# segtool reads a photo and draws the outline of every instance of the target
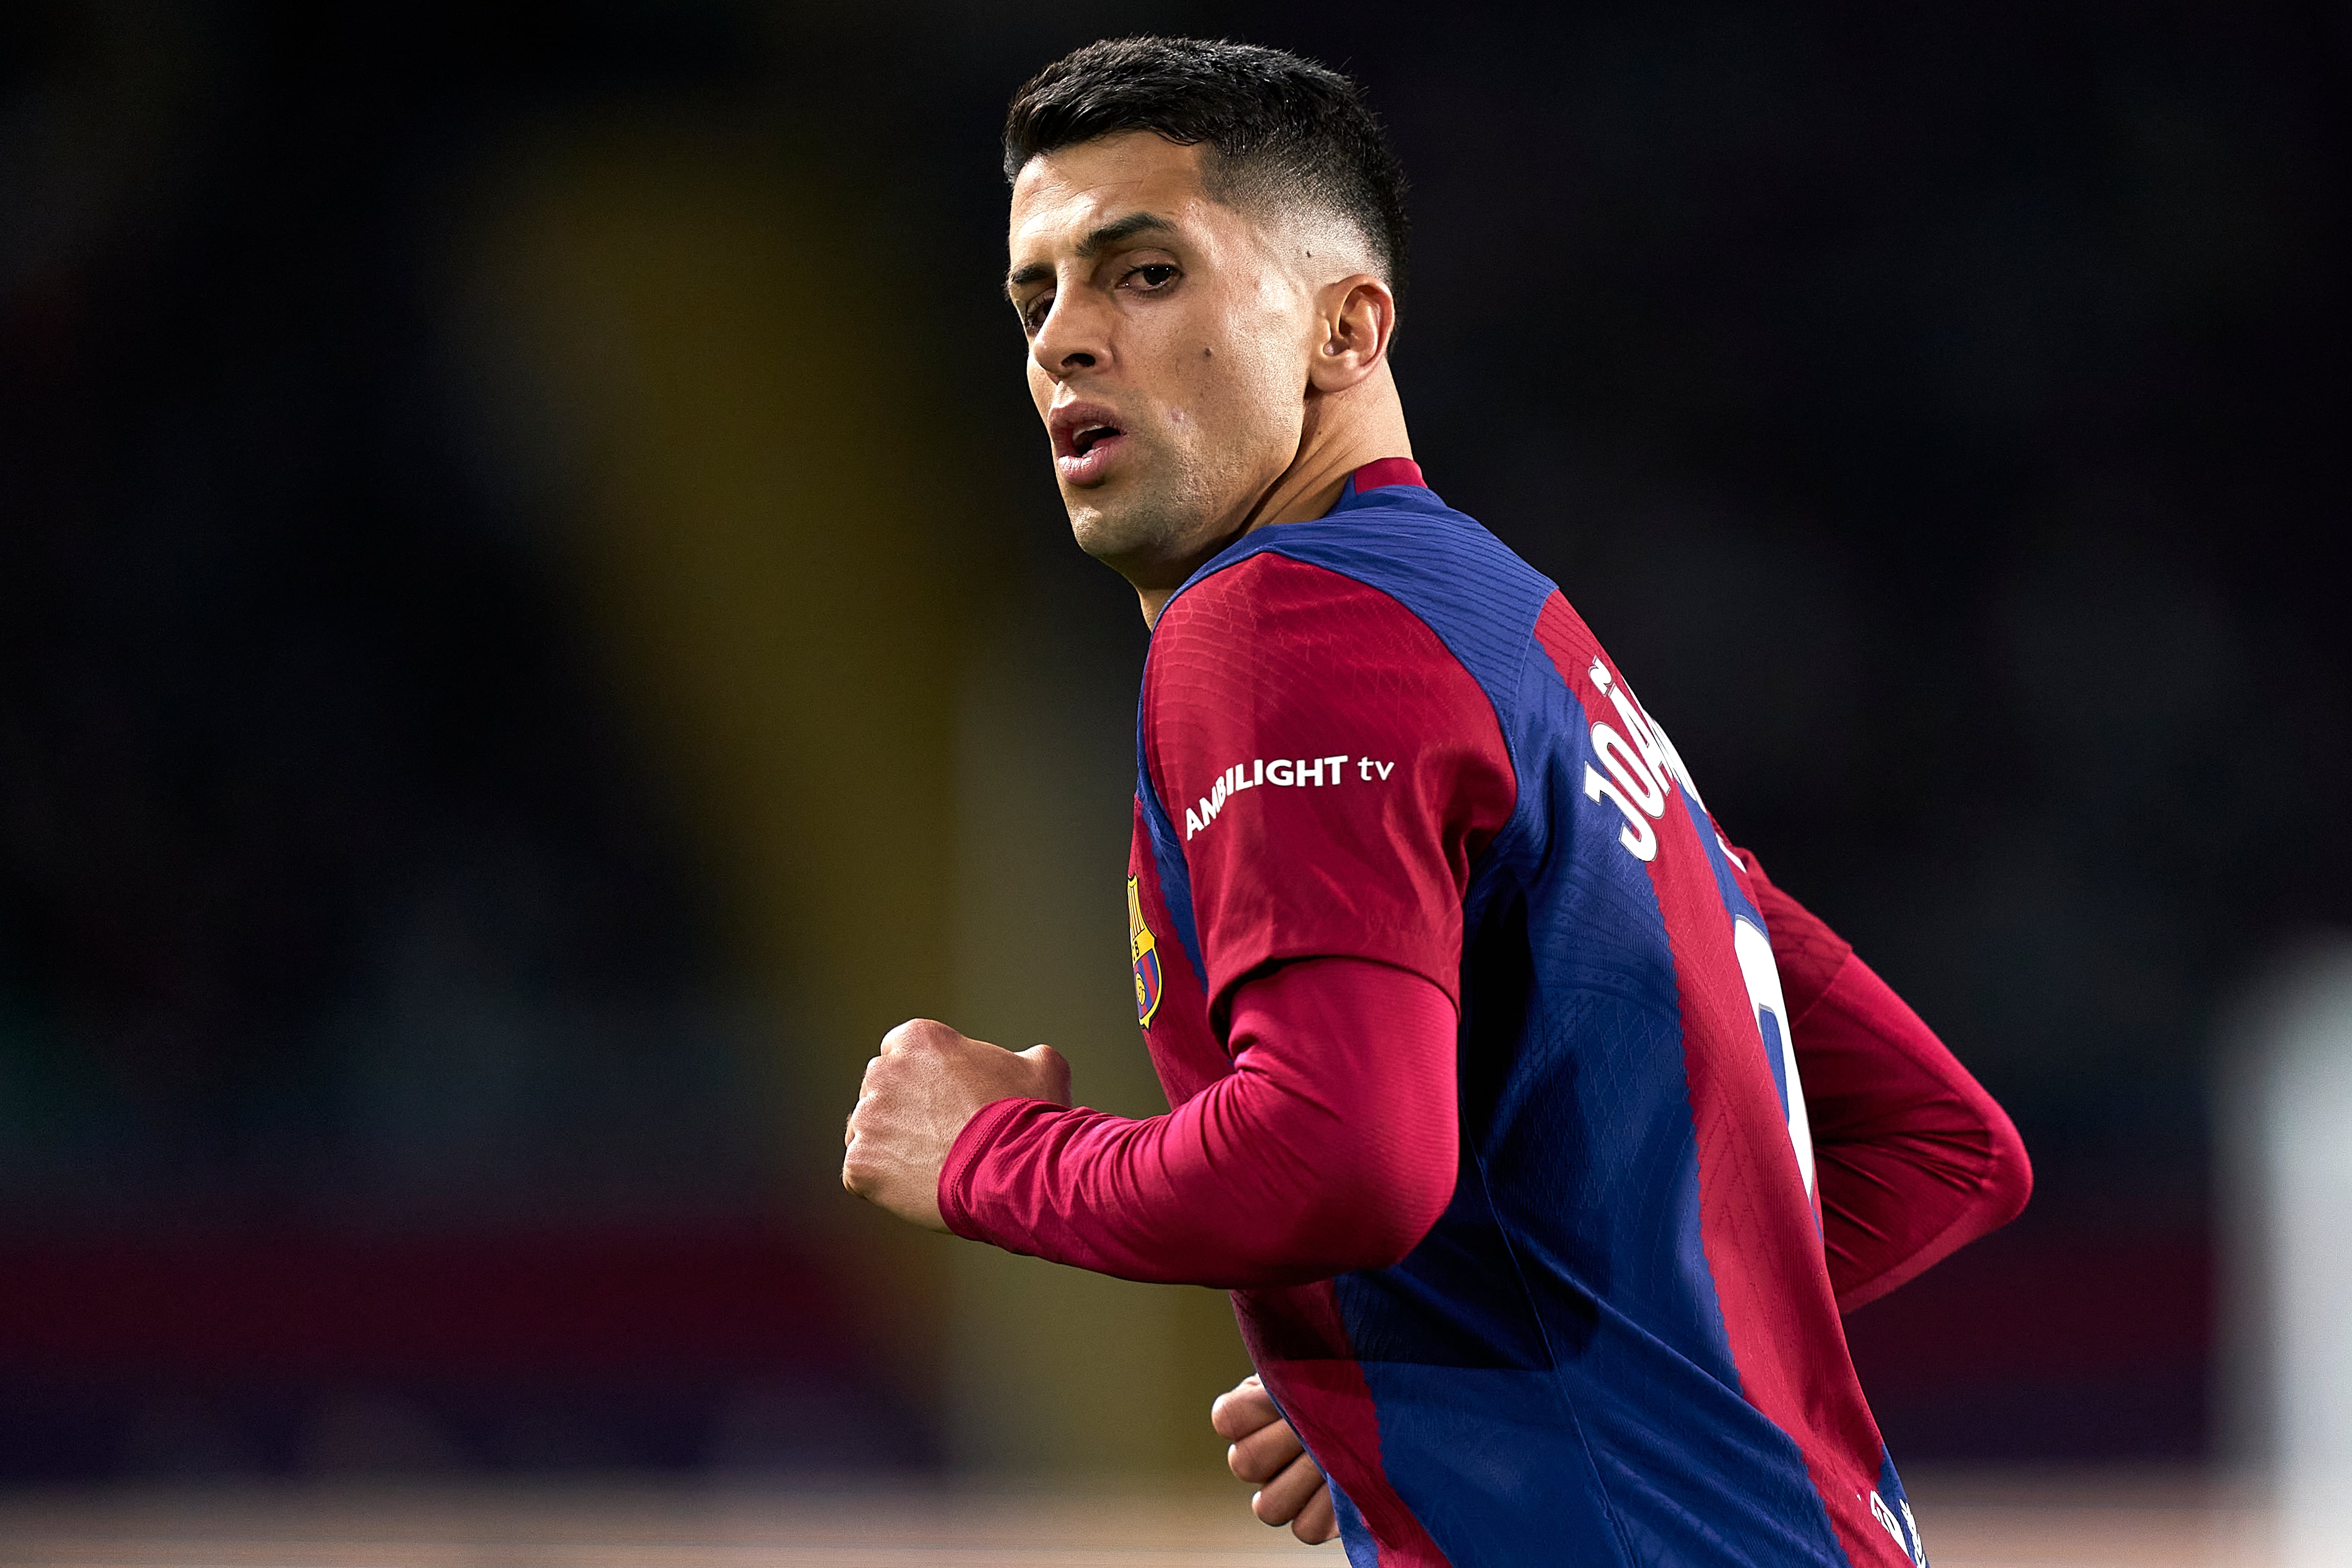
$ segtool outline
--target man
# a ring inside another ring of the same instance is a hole
[[[1838,940],[1720,836],[1676,750],[1557,589],[1422,483],[1388,362],[1404,260],[1401,174],[1355,87],[1325,68],[1266,48],[1143,37],[1083,48],[1021,89],[1007,121],[1012,300],[1029,342],[1027,374],[1078,543],[1133,584],[1154,634],[1142,688],[1129,913],[1139,1018],[1173,1110],[1141,1121],[1072,1108],[1064,1062],[1048,1046],[1013,1054],[919,1020],[886,1037],[848,1123],[845,1184],[914,1222],[1119,1277],[1229,1286],[1258,1375],[1215,1408],[1260,1517],[1318,1541],[1338,1530],[1351,1564],[1897,1564],[1924,1562],[1915,1522],[1848,1360],[1839,1318],[2017,1213],[2031,1182],[2014,1129],[1913,1014]]]

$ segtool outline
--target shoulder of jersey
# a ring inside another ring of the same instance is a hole
[[[1163,640],[1182,643],[1198,637],[1230,637],[1303,616],[1376,613],[1388,605],[1388,595],[1340,570],[1273,548],[1261,548],[1192,581],[1170,605],[1152,639],[1156,648]]]
[[[1424,565],[1445,557],[1511,552],[1475,520],[1453,509],[1423,485],[1412,484],[1382,487],[1320,519],[1278,525],[1252,534],[1204,566],[1179,593],[1177,602],[1206,593],[1218,596],[1245,590],[1254,568],[1262,572],[1268,558],[1323,569],[1328,579],[1324,585],[1334,597],[1366,588],[1381,593],[1377,578],[1411,564],[1398,556],[1399,544],[1411,542],[1407,554]]]

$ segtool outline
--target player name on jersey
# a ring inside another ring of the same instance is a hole
[[[1703,812],[1705,808],[1680,757],[1662,728],[1645,713],[1600,658],[1593,658],[1587,673],[1594,688],[1609,698],[1625,731],[1623,735],[1606,722],[1594,721],[1589,729],[1592,749],[1602,767],[1585,766],[1585,797],[1597,802],[1605,797],[1613,803],[1626,820],[1619,837],[1624,848],[1644,862],[1654,859],[1658,843],[1652,823],[1664,816],[1670,789],[1676,782]]]
[[[1377,783],[1389,779],[1395,766],[1394,762],[1341,754],[1307,758],[1259,758],[1230,766],[1214,780],[1211,787],[1185,815],[1187,841],[1214,821],[1227,804],[1246,790],[1258,787],[1331,787],[1345,782],[1351,769],[1360,783]]]

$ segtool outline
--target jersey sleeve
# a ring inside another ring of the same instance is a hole
[[[1268,552],[1255,556],[1197,584],[1172,603],[1158,626],[1143,697],[1142,742],[1146,770],[1182,847],[1212,1018],[1222,1024],[1234,987],[1269,964],[1326,955],[1369,960],[1426,978],[1457,1005],[1464,899],[1472,863],[1509,816],[1517,787],[1492,700],[1430,627],[1394,598],[1332,571]]]
[[[1811,1131],[1828,1263],[1838,1306],[1849,1311],[1901,1286],[1956,1250],[2015,1218],[2030,1196],[2032,1173],[2012,1121],[1912,1009],[1823,922],[1770,882],[1752,856],[1741,851],[1781,979]]]
[[[967,1238],[1134,1280],[1237,1288],[1297,1284],[1400,1261],[1434,1224],[1454,1193],[1458,1152],[1454,1054],[1456,1013],[1433,984],[1402,971],[1360,960],[1329,959],[1286,965],[1242,987],[1233,1006],[1234,1071],[1168,1114],[1140,1121],[1034,1100],[1002,1100],[982,1110],[960,1134],[941,1171],[939,1201],[948,1227]]]

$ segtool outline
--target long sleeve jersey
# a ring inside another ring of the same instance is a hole
[[[960,1234],[1110,1274],[1229,1286],[1258,1369],[1331,1482],[1351,1563],[1892,1563],[1924,1561],[1916,1523],[1853,1374],[1837,1319],[2014,1215],[2031,1182],[2015,1130],[1927,1028],[1845,945],[1720,836],[1677,752],[1557,589],[1392,462],[1360,469],[1328,518],[1251,533],[1189,581],[1158,621],[1141,701],[1129,931],[1139,1016],[1172,1110],[1141,1121],[1019,1100],[987,1107],[960,1138],[940,1180],[941,1211]]]

